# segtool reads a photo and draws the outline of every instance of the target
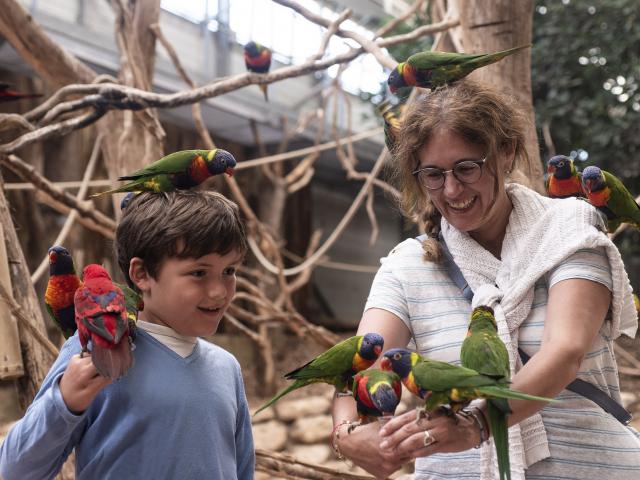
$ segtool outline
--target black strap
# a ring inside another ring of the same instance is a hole
[[[592,401],[614,417],[623,424],[626,425],[631,421],[632,417],[631,413],[605,393],[600,390],[592,384],[580,379],[575,379],[565,388],[568,390],[578,394]],[[454,261],[452,256],[441,233],[438,237],[449,275],[454,282],[460,289],[464,297],[470,302],[473,297],[473,292],[466,281],[460,269]],[[518,348],[519,354],[523,364],[527,363],[530,358],[522,349]],[[427,235],[421,235],[415,239],[422,243],[425,239]]]

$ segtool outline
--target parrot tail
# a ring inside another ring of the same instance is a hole
[[[306,380],[296,380],[290,385],[286,387],[280,391],[272,398],[260,407],[256,411],[253,416],[257,415],[258,413],[272,405],[281,398],[294,390],[313,383],[312,381]]]
[[[263,93],[264,97],[266,102],[268,102],[268,96],[267,91],[268,85],[266,84],[259,84],[259,87]]]
[[[489,400],[488,405],[488,420],[491,433],[493,437],[496,453],[500,480],[511,480],[510,472],[509,447],[508,437],[507,414],[504,409],[510,412],[507,401],[503,399]]]
[[[475,389],[487,398],[495,398],[512,399],[536,401],[551,402],[558,402],[555,400],[550,398],[531,395],[525,393],[510,389],[505,386],[483,386]]]
[[[128,334],[113,348],[105,348],[94,342],[91,353],[93,363],[101,376],[114,380],[124,376],[129,369],[134,365],[134,359],[131,350]]]
[[[91,195],[92,198],[97,197],[108,194],[121,193],[140,190],[139,188],[135,188],[136,185],[129,183],[117,188],[101,192],[95,193]]]

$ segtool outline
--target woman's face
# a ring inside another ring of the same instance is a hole
[[[503,173],[510,163],[504,154],[496,159],[487,159],[485,164],[481,166],[482,172],[478,180],[472,183],[462,183],[450,172],[445,174],[444,184],[441,188],[427,191],[434,205],[450,224],[462,231],[470,233],[473,237],[490,235],[497,224],[505,227],[510,211],[510,202],[505,190]],[[442,129],[434,133],[431,139],[418,150],[419,169],[427,167],[438,168],[445,171],[453,169],[455,165],[463,161],[481,161],[486,154],[482,147],[469,143],[456,133],[446,129]],[[489,162],[495,162],[499,178],[495,178],[487,167]],[[498,193],[494,196],[494,186],[497,180],[499,187]]]

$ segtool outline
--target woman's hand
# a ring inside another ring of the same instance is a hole
[[[468,416],[457,414],[453,417],[449,416],[439,410],[416,422],[416,411],[410,411],[396,417],[389,421],[379,432],[381,440],[380,449],[388,455],[392,454],[404,458],[415,458],[427,456],[436,453],[448,453],[464,451],[477,446],[480,442],[480,432],[474,420]]]
[[[378,434],[380,427],[379,422],[374,422],[357,427],[347,434],[348,426],[343,424],[339,429],[338,447],[342,455],[380,480],[386,478],[411,460],[410,456],[387,450],[381,450],[380,445],[381,439]]]
[[[59,386],[62,397],[68,409],[73,413],[77,415],[85,411],[90,405],[93,400],[102,389],[113,381],[108,378],[104,377],[99,374],[94,365],[90,355],[81,356],[76,353],[70,360],[64,373],[61,378]]]

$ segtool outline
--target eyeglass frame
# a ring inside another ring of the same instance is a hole
[[[420,185],[429,190],[438,190],[444,187],[446,180],[446,174],[451,173],[458,182],[465,184],[469,184],[477,182],[481,178],[483,171],[483,167],[486,162],[487,158],[486,156],[479,160],[463,160],[455,164],[454,168],[447,170],[443,170],[436,167],[426,167],[420,168],[416,170],[411,173],[416,179],[416,180]],[[467,182],[457,177],[454,170],[459,165],[464,163],[472,163],[476,165],[480,168],[480,177],[472,182]],[[441,186],[435,188],[431,188],[427,186],[420,182],[418,178],[418,174],[423,171],[428,170],[439,170],[442,175],[443,181]]]

